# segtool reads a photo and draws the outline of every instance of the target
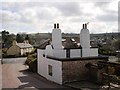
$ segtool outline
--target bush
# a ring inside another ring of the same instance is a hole
[[[100,49],[98,51],[99,54],[103,55],[116,56],[116,53],[111,51]]]
[[[35,73],[37,72],[37,55],[36,51],[38,50],[36,50],[32,51],[32,52],[28,54],[27,59],[25,63],[26,64],[29,66],[29,70],[32,72],[36,72]]]
[[[29,63],[29,70],[33,72],[37,73],[37,59],[35,59],[35,60]]]

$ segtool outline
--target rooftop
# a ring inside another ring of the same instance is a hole
[[[81,57],[69,58],[57,58],[52,56],[48,56],[46,57],[53,60],[62,61],[76,61],[89,60],[104,60],[108,61],[108,57],[104,56],[100,56],[90,57]]]
[[[31,44],[27,43],[17,43],[16,45],[20,47],[21,48],[31,48],[33,46]]]

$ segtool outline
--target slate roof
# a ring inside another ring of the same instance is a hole
[[[74,48],[78,49],[78,45],[76,44],[79,42],[76,42],[75,38],[72,38],[68,37],[63,39],[65,39],[64,43],[63,41],[62,44],[64,47],[64,48],[68,48],[71,49],[73,48],[76,49]]]
[[[20,47],[21,48],[32,48],[33,46],[31,44],[27,43],[17,43],[16,45]]]

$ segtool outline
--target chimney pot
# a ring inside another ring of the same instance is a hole
[[[83,25],[83,30],[84,28],[84,23]]]
[[[85,29],[87,29],[87,24],[85,24]]]
[[[56,24],[54,24],[54,29],[56,29]]]
[[[57,29],[59,29],[59,23],[57,23]]]

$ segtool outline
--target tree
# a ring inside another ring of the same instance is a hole
[[[30,39],[28,35],[28,33],[25,38],[25,40],[28,40],[29,42]]]
[[[3,43],[6,43],[7,42],[9,38],[8,39],[9,32],[5,30],[3,31],[2,32],[2,39]]]
[[[25,39],[21,36],[23,35],[17,34],[16,36],[16,40],[18,43],[22,43],[24,40]]]
[[[32,43],[33,42],[32,38],[29,38],[31,37],[27,34],[25,38],[26,41],[27,39],[29,43]]]
[[[1,32],[2,36],[2,46],[3,48],[6,47],[8,48],[12,43],[13,39],[15,36],[14,34],[11,34],[7,31],[5,30]]]
[[[116,50],[120,50],[120,39],[117,40],[112,43],[112,47],[114,47],[115,52]]]

